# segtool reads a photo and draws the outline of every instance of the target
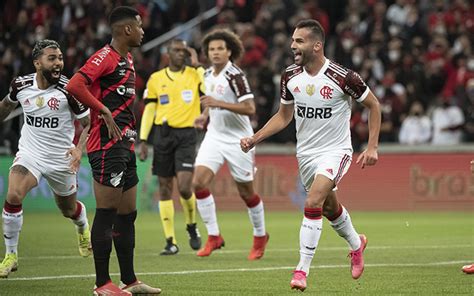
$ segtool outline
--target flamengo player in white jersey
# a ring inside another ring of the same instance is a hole
[[[378,158],[377,149],[381,115],[378,101],[358,74],[335,63],[324,56],[324,32],[320,24],[314,20],[303,20],[298,23],[292,37],[291,48],[293,52],[295,63],[287,68],[281,77],[281,102],[279,110],[254,136],[241,139],[241,147],[243,151],[248,151],[261,141],[286,127],[294,115],[296,122],[297,144],[297,156],[300,174],[308,194],[305,203],[304,216],[300,230],[300,259],[290,283],[292,289],[306,290],[306,279],[322,230],[322,216],[326,217],[335,231],[348,242],[350,250],[352,278],[358,279],[363,272],[364,264],[362,255],[368,240],[364,235],[356,233],[347,210],[337,201],[336,186],[348,169],[351,162],[352,152],[349,123],[351,112],[351,97],[369,109],[369,137],[367,149],[361,153],[357,160],[362,168],[375,164]]]
[[[249,261],[259,259],[263,256],[269,236],[266,232],[265,228],[263,203],[258,194],[254,192],[253,182],[255,169],[254,164],[254,149],[247,154],[242,152],[239,147],[241,137],[250,137],[253,133],[249,116],[255,113],[255,107],[254,98],[244,73],[232,62],[240,57],[243,52],[243,46],[237,35],[227,30],[216,30],[205,36],[202,43],[204,51],[213,65],[204,73],[204,79],[206,95],[201,97],[201,101],[204,111],[202,115],[196,119],[196,128],[203,128],[205,122],[210,119],[205,137],[200,147],[195,163],[195,171],[192,182],[196,197],[198,210],[207,229],[208,237],[206,245],[196,253],[201,257],[210,255],[213,250],[221,248],[224,244],[224,240],[220,233],[217,221],[215,204],[213,195],[209,192],[209,186],[215,175],[226,160],[241,197],[247,206],[250,220],[253,226],[253,245],[248,256]]]
[[[0,121],[4,120],[9,113],[20,103],[23,109],[25,123],[22,128],[18,151],[11,167],[9,177],[8,190],[2,213],[4,238],[6,247],[6,255],[0,266],[0,277],[5,278],[18,268],[18,247],[19,235],[23,222],[22,202],[28,192],[39,184],[41,177],[45,178],[54,194],[56,203],[64,216],[71,219],[76,226],[80,253],[84,257],[91,255],[90,235],[85,206],[76,199],[77,185],[77,173],[82,155],[82,150],[86,141],[90,124],[89,109],[80,103],[64,89],[69,80],[60,74],[64,66],[63,57],[58,42],[51,40],[41,40],[36,43],[32,53],[36,73],[15,78],[11,84],[10,92],[0,103]],[[75,132],[74,121],[77,117],[84,128],[76,148],[72,142]]]

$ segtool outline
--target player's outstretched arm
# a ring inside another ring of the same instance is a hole
[[[261,142],[265,139],[278,132],[285,128],[291,121],[293,117],[294,109],[294,104],[280,104],[280,107],[277,113],[271,117],[269,121],[258,131],[251,137],[241,139],[241,149],[245,152],[247,152],[253,148],[257,144]]]
[[[360,154],[356,162],[358,164],[360,163],[361,167],[370,166],[375,165],[378,160],[378,155],[377,151],[378,145],[379,135],[381,123],[381,114],[380,105],[377,98],[373,94],[370,90],[367,97],[362,103],[365,107],[369,108],[369,116],[368,120],[369,130],[369,136],[367,148]]]
[[[79,139],[77,146],[72,148],[67,151],[67,155],[71,157],[70,166],[71,171],[76,173],[79,171],[80,163],[85,146],[86,143],[89,135],[90,125],[90,116],[85,116],[85,117],[78,119],[81,124],[83,128],[82,132]]]
[[[8,98],[8,96],[5,96],[1,102],[0,100],[0,122],[3,122],[7,116],[11,113],[12,110],[16,107],[17,103],[13,102],[11,102]]]

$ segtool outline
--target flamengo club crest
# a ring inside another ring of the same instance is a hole
[[[306,86],[306,93],[310,96],[312,96],[315,92],[315,88],[314,84],[310,84]]]
[[[42,106],[43,108],[44,103],[44,99],[41,95],[40,97],[37,97],[36,100],[36,105],[41,108]]]
[[[60,102],[57,98],[53,97],[52,98],[48,100],[47,105],[49,106],[50,110],[59,110],[59,102]]]
[[[322,88],[321,88],[320,92],[321,96],[325,99],[331,99],[332,97],[333,91],[334,90],[327,85]]]

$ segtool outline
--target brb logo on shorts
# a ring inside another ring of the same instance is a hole
[[[302,118],[327,119],[331,117],[332,115],[332,108],[316,108],[297,105],[297,116]]]

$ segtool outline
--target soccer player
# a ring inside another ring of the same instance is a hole
[[[141,124],[140,137],[140,160],[146,160],[148,152],[146,141],[154,122],[155,131],[153,163],[152,172],[158,176],[160,199],[159,208],[166,241],[166,245],[159,255],[173,255],[179,253],[174,226],[174,206],[172,198],[173,186],[173,179],[176,175],[181,206],[182,205],[191,249],[198,250],[201,246],[201,240],[199,232],[196,226],[196,202],[191,186],[196,150],[196,131],[194,127],[194,121],[200,114],[200,95],[204,93],[202,80],[204,69],[199,66],[196,51],[188,46],[184,40],[174,39],[168,44],[169,66],[152,74],[148,81],[144,96],[145,106]],[[186,65],[187,56],[191,58],[191,67]]]
[[[462,267],[462,271],[467,274],[474,274],[474,264],[469,264],[471,265],[466,265]],[[474,177],[474,160],[471,160],[470,165],[471,172]]]
[[[81,104],[64,89],[69,80],[61,74],[64,65],[62,53],[59,44],[55,41],[46,39],[36,42],[32,52],[33,64],[37,72],[16,78],[11,82],[10,92],[0,103],[0,123],[20,103],[23,109],[25,123],[22,128],[18,151],[10,169],[7,195],[5,199],[2,216],[3,224],[3,233],[6,249],[6,255],[0,266],[0,277],[5,278],[18,268],[18,247],[19,237],[23,222],[22,203],[28,192],[38,185],[42,177],[46,179],[54,195],[56,203],[64,216],[71,219],[76,226],[80,255],[86,257],[91,255],[90,234],[85,205],[76,199],[77,187],[77,175],[90,124],[89,111],[85,106]],[[75,132],[74,121],[77,117],[84,128],[77,146],[73,145],[73,140]]]
[[[204,78],[206,95],[201,97],[201,103],[205,110],[196,120],[196,127],[203,128],[208,118],[210,119],[206,134],[198,152],[195,165],[195,172],[192,183],[197,200],[198,209],[208,233],[208,238],[204,248],[196,252],[198,256],[209,256],[213,250],[221,248],[225,243],[219,229],[216,214],[216,208],[213,196],[209,190],[209,186],[222,165],[226,160],[241,197],[247,206],[249,217],[253,227],[253,245],[247,259],[256,260],[263,256],[269,236],[265,231],[264,210],[263,203],[259,195],[254,192],[253,180],[255,171],[254,162],[254,150],[247,154],[243,153],[239,147],[240,138],[253,136],[249,116],[255,114],[255,107],[254,98],[245,75],[233,62],[243,54],[243,46],[237,35],[227,30],[214,30],[203,38],[203,48],[212,65],[205,73]]]
[[[112,41],[94,54],[87,61],[72,78],[67,88],[77,99],[91,108],[91,132],[86,146],[94,180],[93,184],[96,201],[96,211],[91,235],[96,275],[96,286],[93,294],[101,295],[105,294],[126,295],[133,293],[154,295],[160,293],[160,289],[151,287],[136,279],[133,261],[135,241],[136,197],[138,178],[136,171],[136,160],[134,150],[135,132],[135,119],[132,108],[135,97],[135,72],[130,48],[139,46],[143,37],[142,21],[138,12],[131,7],[121,6],[112,10],[109,19],[112,35]],[[118,259],[121,277],[120,288],[112,283],[109,274],[109,263],[112,246],[113,241]]]
[[[248,151],[266,138],[276,133],[288,125],[294,115],[296,122],[297,148],[297,156],[300,174],[308,194],[305,202],[304,215],[300,230],[300,259],[290,283],[291,289],[306,290],[306,279],[322,230],[322,216],[326,217],[335,231],[346,240],[350,247],[351,267],[352,277],[357,280],[364,270],[363,252],[367,244],[367,238],[355,231],[348,212],[338,201],[336,191],[338,183],[349,168],[353,152],[351,144],[349,123],[351,112],[351,97],[369,109],[369,137],[367,149],[360,154],[357,161],[363,167],[374,165],[378,160],[377,149],[381,117],[379,102],[358,74],[335,63],[324,56],[324,32],[319,22],[312,20],[302,20],[297,24],[293,34],[291,46],[294,56],[294,64],[286,68],[281,77],[281,102],[279,110],[267,123],[264,127],[252,136],[241,139],[241,147],[243,151]]]

